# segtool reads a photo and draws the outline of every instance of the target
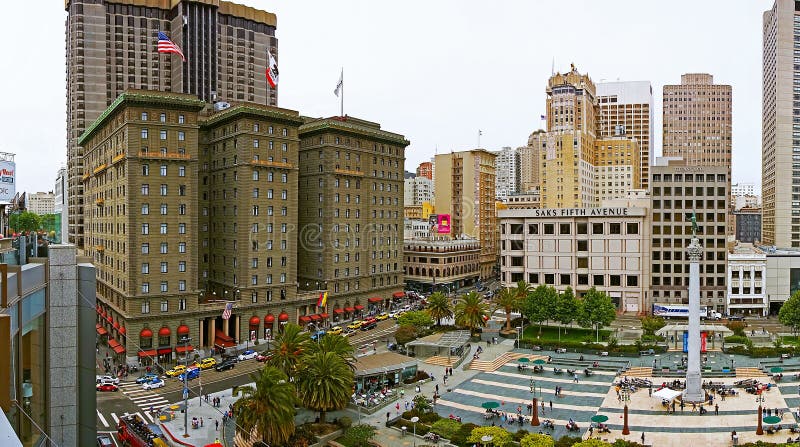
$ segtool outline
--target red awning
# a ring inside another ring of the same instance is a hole
[[[307,323],[311,321],[311,318],[308,316],[303,315],[305,316],[299,316],[299,321],[303,323]]]
[[[190,352],[194,350],[193,346],[189,345],[187,346],[179,346],[175,348],[176,353],[179,353]]]
[[[115,322],[114,320],[113,327],[118,330],[119,330],[120,326],[120,324],[118,320],[116,320]]]
[[[123,326],[121,326],[119,330],[120,334],[122,335],[126,335],[126,328]]]
[[[345,310],[341,308],[338,308],[333,310],[333,312],[336,314],[341,314],[345,312]]]
[[[394,294],[393,292],[393,297],[397,298],[401,298],[405,297],[405,293],[403,292],[395,292]]]
[[[126,352],[126,351],[125,347],[121,345],[118,345],[112,348],[117,354],[122,354]]]
[[[190,330],[188,326],[186,325],[180,325],[177,329],[177,334],[180,335],[188,335],[190,332]]]
[[[108,340],[108,346],[112,348],[113,348],[120,345],[121,344],[114,339],[112,338]]]
[[[363,310],[364,308],[364,306],[359,304],[354,306],[355,310]]]
[[[343,309],[345,310],[343,311],[349,312],[347,313],[351,312],[354,312],[355,310],[355,308],[353,307],[347,307]]]
[[[224,348],[232,347],[236,344],[232,341],[217,337],[216,339],[215,337],[215,346],[220,346]]]
[[[329,314],[327,313],[323,313],[319,314],[322,320],[323,319],[327,319],[329,318]]]
[[[377,297],[373,297],[368,299],[368,301],[371,303],[378,303],[383,301],[383,298]]]
[[[112,323],[113,323],[113,319],[109,313],[106,317],[107,322]]]
[[[261,321],[259,317],[257,316],[252,316],[249,321],[251,327],[252,326],[259,326],[259,325]]]
[[[156,351],[160,355],[164,354],[168,354],[172,352],[172,348],[166,347],[168,348],[160,348]]]
[[[107,335],[108,333],[108,332],[104,327],[100,326],[96,328],[97,333],[100,335]]]
[[[144,328],[140,333],[140,337],[143,338],[152,338],[153,334],[152,330],[148,329],[149,328]]]
[[[310,315],[311,320],[315,321],[319,321],[323,319],[322,318],[320,315],[316,314],[311,314],[313,315]]]
[[[289,316],[286,312],[282,312],[278,317],[279,321],[284,322],[288,321],[289,320]]]
[[[273,324],[275,320],[275,317],[272,313],[268,314],[264,317],[264,321],[265,325],[271,325]]]
[[[171,331],[167,326],[163,327],[159,330],[158,335],[161,337],[166,337],[171,335]]]
[[[150,349],[152,350],[147,350],[139,351],[138,354],[139,357],[152,357],[157,355],[157,351],[154,349]]]

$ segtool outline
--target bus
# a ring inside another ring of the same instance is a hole
[[[677,305],[657,304],[653,304],[653,316],[658,316],[666,318],[688,318],[689,314],[689,305]],[[707,308],[704,306],[700,306],[700,315],[702,318],[706,318],[708,314]]]

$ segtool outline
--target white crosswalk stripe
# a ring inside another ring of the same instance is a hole
[[[103,425],[105,426],[103,427],[108,427],[110,426],[105,418],[100,412],[98,409],[97,412],[98,417]]]
[[[112,412],[113,413],[110,413],[115,423],[115,425],[119,423],[119,419],[117,415],[116,414]]]

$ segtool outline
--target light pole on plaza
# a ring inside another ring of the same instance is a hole
[[[764,396],[759,394],[756,398],[756,402],[758,403],[758,423],[756,433],[758,435],[763,435],[764,433],[762,424],[763,410],[762,405],[765,399]]]
[[[532,395],[532,411],[531,426],[539,426],[540,422],[538,416],[538,408],[537,403],[538,405],[537,398],[535,392],[535,381],[531,377],[530,382],[530,391]]]
[[[416,424],[419,420],[419,417],[415,416],[410,419],[410,420],[413,424],[413,437],[414,435],[413,443],[413,447],[416,447]]]
[[[624,402],[624,424],[622,432],[623,435],[629,435],[630,433],[628,422],[628,405],[630,398],[629,391],[624,388],[621,392],[621,398]]]

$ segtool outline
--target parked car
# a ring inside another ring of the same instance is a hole
[[[137,378],[135,382],[138,384],[142,384],[153,380],[154,379],[158,378],[157,374],[150,372],[152,373],[147,373]]]
[[[190,367],[183,373],[178,376],[179,381],[189,380],[197,379],[200,375],[200,368],[196,367]],[[184,376],[186,376],[185,380]]]
[[[110,375],[104,375],[102,376],[97,376],[96,379],[96,383],[99,384],[108,384],[119,385],[120,381],[121,380],[117,377]]]
[[[155,378],[149,382],[145,382],[142,386],[143,389],[148,390],[164,387],[165,385],[165,381],[159,378]]]
[[[97,437],[97,446],[100,447],[115,447],[115,445],[109,435],[100,435],[98,436]]]
[[[272,354],[268,352],[264,352],[257,355],[256,360],[259,362],[266,362],[270,359],[271,359],[273,355]]]
[[[256,358],[258,354],[256,351],[252,350],[247,350],[242,353],[238,355],[237,359],[240,361],[248,360]]]
[[[380,314],[375,318],[379,321],[387,320],[389,317],[388,313],[384,312]]]
[[[229,359],[222,362],[216,365],[214,369],[219,372],[222,371],[228,370],[234,368],[237,362]]]
[[[343,330],[341,326],[335,326],[329,330],[328,333],[332,335],[338,335],[342,334]]]
[[[359,320],[355,320],[352,322],[347,327],[350,329],[355,330],[360,329],[363,322]]]
[[[743,321],[746,319],[742,316],[738,315],[732,315],[728,317],[729,322],[730,321]]]
[[[118,391],[119,387],[116,385],[112,383],[102,383],[97,385],[96,389],[97,391],[106,392],[113,392]]]
[[[365,331],[373,329],[378,326],[377,325],[377,320],[373,319],[371,319],[366,321],[361,325],[360,330]]]
[[[203,359],[199,362],[197,366],[198,366],[202,369],[208,369],[212,368],[217,365],[217,362],[215,358],[211,357],[208,357]]]
[[[176,377],[180,375],[186,371],[187,367],[184,365],[176,365],[176,366],[169,370],[164,373],[169,377]]]

